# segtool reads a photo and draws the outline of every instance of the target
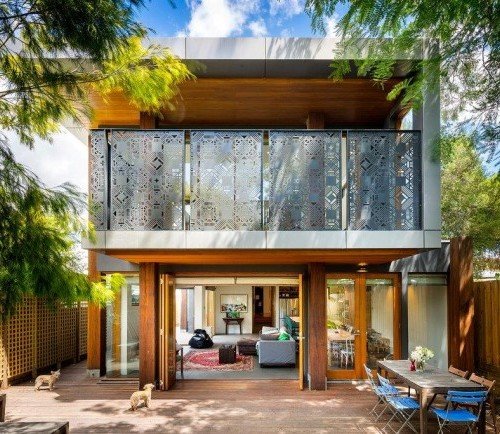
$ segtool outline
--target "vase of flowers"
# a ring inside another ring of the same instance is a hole
[[[417,346],[412,352],[410,356],[411,359],[415,364],[417,371],[423,371],[428,360],[432,359],[434,357],[434,353],[429,349],[421,346]]]

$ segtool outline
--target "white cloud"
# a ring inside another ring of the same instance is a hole
[[[87,192],[88,186],[88,147],[70,133],[62,126],[60,132],[53,135],[53,139],[52,143],[38,139],[33,150],[24,145],[20,144],[17,136],[11,132],[3,132],[9,141],[10,146],[15,156],[16,160],[30,168],[47,186],[54,187],[69,182],[76,186],[81,192]]]
[[[291,37],[291,33],[290,29],[286,28],[285,28],[281,30],[280,35],[282,37],[286,38]]]
[[[328,37],[333,37],[338,36],[338,24],[339,18],[337,14],[335,14],[331,17],[328,17],[324,19],[325,31],[325,36]]]
[[[250,22],[248,26],[253,36],[258,37],[266,36],[268,32],[266,25],[263,19],[261,17],[260,19]]]
[[[270,10],[269,12],[271,16],[278,16],[281,18],[287,19],[300,14],[304,12],[305,0],[270,0]]]
[[[193,0],[189,5],[191,12],[191,19],[187,26],[186,33],[188,36],[209,37],[219,37],[236,36],[242,34],[252,14],[256,12],[261,0]]]

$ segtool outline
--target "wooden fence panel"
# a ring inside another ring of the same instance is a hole
[[[8,378],[15,377],[32,372],[36,365],[36,357],[37,355],[35,343],[36,339],[36,310],[37,304],[33,298],[25,297],[17,309],[16,315],[11,318],[7,325],[7,358]]]
[[[56,309],[48,309],[42,300],[26,296],[18,307],[16,314],[9,319],[5,324],[0,324],[0,387],[5,388],[9,380],[19,377],[34,376],[39,372],[63,362],[80,360],[86,355],[87,313],[87,305],[83,303],[72,307],[61,306]]]
[[[88,316],[88,306],[87,302],[80,302],[79,326],[79,358],[81,359],[87,355],[87,338]]]
[[[489,378],[497,380],[497,383],[500,387],[500,280],[492,280],[490,281],[476,281],[474,284],[475,322],[474,320],[475,332],[475,362],[476,370]],[[497,393],[499,393],[499,387],[497,387]]]
[[[56,320],[57,316],[54,310],[47,308],[43,300],[38,300],[37,331],[37,336],[38,346],[37,344],[38,362],[38,366],[50,366],[56,364],[58,360],[57,357],[57,349],[58,345],[57,338],[57,324]]]

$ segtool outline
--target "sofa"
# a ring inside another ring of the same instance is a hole
[[[272,366],[295,366],[296,362],[296,341],[291,337],[289,340],[264,340],[262,339],[257,342],[256,346],[259,364],[261,367]]]

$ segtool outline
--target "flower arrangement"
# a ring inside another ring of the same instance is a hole
[[[417,370],[423,371],[428,360],[432,359],[434,357],[434,353],[429,349],[421,346],[417,346],[412,352],[410,356],[411,361],[415,363]]]

